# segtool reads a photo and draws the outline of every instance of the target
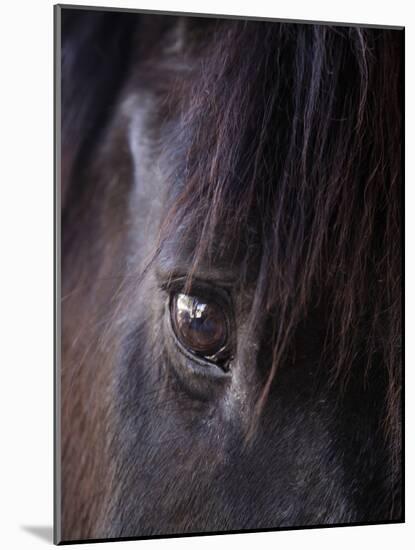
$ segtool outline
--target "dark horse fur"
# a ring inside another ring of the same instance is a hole
[[[401,170],[403,38],[402,30],[83,11],[62,9],[62,365],[61,370],[62,402],[62,534],[63,540],[275,528],[402,520],[401,431]],[[168,301],[176,290],[196,292],[202,287],[214,296],[226,293],[235,351],[227,373],[212,365],[203,369],[172,344]]]

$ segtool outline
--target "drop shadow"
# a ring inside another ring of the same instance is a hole
[[[21,526],[21,529],[27,532],[48,543],[53,544],[53,526]]]

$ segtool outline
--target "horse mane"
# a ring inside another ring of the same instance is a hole
[[[363,369],[366,375],[373,366],[386,372],[388,393],[384,424],[396,459],[400,450],[401,326],[401,230],[402,49],[401,34],[391,30],[280,23],[220,21],[209,35],[199,61],[171,93],[172,103],[179,101],[179,123],[168,151],[186,151],[185,162],[172,160],[171,180],[183,182],[180,194],[174,197],[161,232],[161,246],[173,227],[184,226],[191,236],[198,235],[190,279],[202,257],[219,255],[238,235],[249,254],[255,249],[260,257],[251,316],[252,328],[264,311],[276,315],[272,366],[257,406],[261,411],[280,363],[286,358],[296,330],[313,307],[322,302],[327,316],[327,335],[321,360],[328,365],[331,378],[345,386],[354,369]],[[248,276],[248,266],[241,276]]]
[[[190,280],[203,256],[216,257],[238,237],[248,251],[260,256],[250,323],[266,312],[278,319],[273,334],[273,361],[258,403],[258,415],[266,400],[280,363],[287,357],[294,333],[317,303],[322,303],[327,316],[327,335],[321,360],[328,364],[331,378],[345,386],[355,369],[380,369],[386,375],[388,391],[384,422],[393,456],[399,456],[401,441],[401,269],[402,127],[403,47],[401,33],[392,30],[301,24],[217,20],[182,68],[178,62],[172,80],[155,61],[153,71],[161,80],[169,78],[170,89],[163,104],[164,113],[175,113],[177,124],[162,152],[172,155],[169,179],[180,183],[178,195],[172,195],[156,252],[160,251],[172,228],[183,227],[197,239]],[[94,23],[85,25],[85,37],[72,46],[68,39],[64,56],[63,139],[77,143],[67,176],[73,182],[90,154],[96,136],[106,124],[132,58],[127,53],[146,16],[111,14],[91,15]],[[69,187],[62,223],[71,203],[75,204],[82,190]],[[89,94],[81,94],[69,83],[75,70],[74,82],[92,82]],[[94,79],[85,76],[98,57],[105,60]],[[248,267],[240,275],[247,278]],[[88,49],[92,41],[98,48]]]

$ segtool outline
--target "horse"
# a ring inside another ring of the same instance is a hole
[[[403,29],[168,14],[89,10],[57,7],[60,36],[60,149],[61,351],[59,405],[59,538],[64,541],[131,538],[397,522],[403,521],[402,430],[402,161]]]

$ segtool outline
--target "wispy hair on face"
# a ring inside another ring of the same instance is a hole
[[[252,327],[263,312],[277,312],[278,320],[274,336],[272,366],[257,407],[262,408],[277,370],[286,355],[296,329],[316,302],[325,304],[327,335],[321,360],[327,362],[331,378],[345,384],[354,368],[370,369],[373,364],[387,372],[389,390],[386,426],[398,450],[400,435],[401,338],[401,145],[402,123],[401,100],[401,36],[398,32],[372,29],[248,22],[218,22],[209,36],[209,46],[189,75],[174,89],[175,100],[179,96],[180,125],[173,138],[179,150],[186,150],[186,161],[172,171],[172,177],[181,181],[181,191],[174,199],[162,230],[161,242],[173,228],[182,227],[196,242],[190,280],[202,258],[212,259],[235,242],[243,242],[249,256],[256,249],[260,257],[251,315]]]

